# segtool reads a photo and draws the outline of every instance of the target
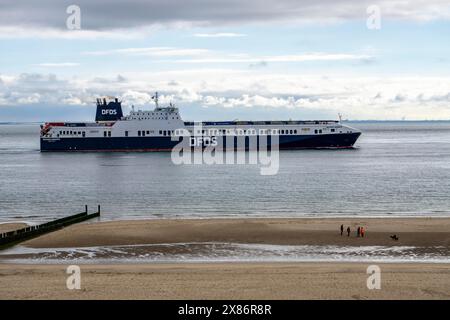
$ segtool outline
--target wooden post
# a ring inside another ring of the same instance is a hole
[[[87,215],[88,211],[88,205],[85,205],[85,212]]]
[[[98,213],[100,216],[100,210],[101,212],[100,206],[99,204],[98,207]]]

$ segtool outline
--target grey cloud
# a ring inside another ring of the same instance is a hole
[[[257,63],[253,63],[249,64],[249,68],[256,68],[267,67],[268,65],[269,64],[265,61],[261,61]]]
[[[178,86],[179,84],[177,81],[173,80],[172,80],[167,83],[169,87],[170,86]]]
[[[174,0],[132,0],[126,1],[120,0],[80,0],[76,1],[70,0],[57,1],[51,0],[42,0],[38,2],[31,0],[2,0],[0,7],[0,26],[36,26],[60,29],[65,29],[67,16],[66,9],[69,5],[75,4],[81,7],[81,29],[98,30],[104,30],[122,28],[136,28],[159,24],[191,23],[197,25],[220,25],[237,23],[279,21],[299,21],[349,19],[363,19],[367,18],[366,9],[369,5],[380,4],[382,17],[416,19],[422,20],[441,18],[449,18],[448,2],[440,0],[421,1],[417,0],[406,1],[400,0],[385,1],[357,0],[247,0],[188,0],[184,1]]]

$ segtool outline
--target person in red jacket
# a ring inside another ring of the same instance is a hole
[[[361,237],[364,237],[365,233],[365,231],[364,227],[361,227],[360,231]]]

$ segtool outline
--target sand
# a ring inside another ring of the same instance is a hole
[[[283,219],[189,219],[179,220],[171,219],[85,223],[71,226],[26,242],[22,245],[38,248],[60,247],[74,247],[168,243],[203,242],[221,242],[308,245],[375,245],[440,246],[450,246],[450,218],[395,218],[313,219]],[[342,223],[346,227],[351,226],[352,232],[350,237],[340,236],[339,228]],[[367,230],[365,238],[356,238],[356,226],[364,226]],[[400,241],[393,241],[390,237],[393,233],[398,235]]]
[[[180,263],[163,264],[159,263],[109,265],[81,265],[82,275],[82,290],[67,290],[65,265],[40,265],[14,264],[0,259],[0,299],[7,299],[450,299],[450,264],[426,263],[388,263],[378,264],[381,268],[382,286],[380,290],[368,290],[366,284],[368,263],[327,262],[309,263],[292,262],[286,263],[265,262],[251,263],[185,263],[180,257]],[[328,219],[213,219],[118,221],[82,223],[24,242],[25,246],[39,248],[145,244],[188,242],[226,242],[280,244],[348,245],[353,246],[370,245],[401,246],[408,245],[430,248],[437,246],[450,248],[450,218],[378,218]],[[340,236],[339,229],[341,223],[352,228],[352,237]],[[355,231],[359,224],[367,229],[366,238],[356,238]],[[394,241],[388,236],[395,233],[399,236],[400,241]]]
[[[65,271],[67,266],[61,265],[0,265],[0,299],[6,299],[450,299],[450,269],[448,265],[432,264],[380,264],[381,272],[381,290],[369,290],[366,285],[367,277],[367,264],[353,263],[286,263],[246,264],[237,263],[233,264],[168,264],[124,265],[81,265],[81,290],[68,290],[66,286],[67,275]]]
[[[19,229],[29,226],[25,223],[0,223],[0,233],[3,233]]]

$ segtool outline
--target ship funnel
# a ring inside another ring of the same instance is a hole
[[[121,119],[123,116],[123,114],[121,106],[121,102],[116,98],[114,98],[114,100],[107,101],[104,97],[103,99],[97,99],[97,108],[95,121],[97,122],[102,121],[115,121]]]

